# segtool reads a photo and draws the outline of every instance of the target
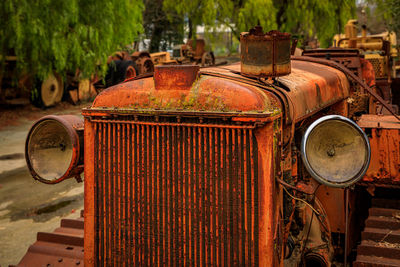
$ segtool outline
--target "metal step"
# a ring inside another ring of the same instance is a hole
[[[375,198],[373,199],[372,200],[372,207],[380,208],[395,209],[399,209],[400,207],[400,199],[387,199]]]
[[[365,222],[365,225],[366,227],[375,228],[387,229],[396,230],[400,229],[400,220],[396,218],[392,217],[380,216],[369,216]]]
[[[51,233],[39,232],[37,236],[37,240],[34,244],[30,246],[27,252],[16,267],[35,267],[50,266],[54,267],[59,266],[83,266],[84,248],[83,249],[84,233],[83,217],[76,219],[62,219],[60,224],[61,226]]]
[[[358,255],[357,260],[353,263],[353,267],[396,267],[400,266],[400,260],[389,259],[381,257]]]
[[[383,242],[400,243],[400,229],[396,230],[387,229],[371,228],[366,227],[362,233],[362,240],[371,240],[381,242]]]
[[[377,242],[369,240],[363,240],[359,246],[357,248],[357,254],[360,255],[364,255],[382,257],[393,259],[397,259],[400,260],[400,244],[398,243],[391,243],[383,241],[381,242]]]
[[[357,255],[356,260],[352,265],[356,267],[387,267],[400,266],[400,209],[395,209],[400,207],[400,201],[396,200],[374,199],[372,202],[374,206],[369,209],[369,216],[365,222],[365,228],[361,234],[361,243],[357,248]]]

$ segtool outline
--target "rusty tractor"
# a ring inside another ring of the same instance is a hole
[[[356,62],[360,57],[358,50],[322,51],[324,57],[316,52],[301,56],[291,56],[291,34],[272,31],[265,34],[259,26],[241,35],[241,62],[224,67],[201,68],[194,65],[156,66],[153,75],[137,77],[107,89],[99,94],[90,107],[83,109],[84,119],[71,116],[46,116],[35,123],[29,132],[26,143],[26,157],[28,168],[36,180],[53,185],[71,177],[80,181],[84,171],[85,204],[81,219],[61,221],[61,226],[52,233],[38,233],[38,241],[32,244],[18,266],[236,266],[400,266],[400,197],[399,140],[400,118],[394,109],[372,87],[374,69],[367,63],[354,66],[339,63],[345,56]],[[377,114],[376,103],[380,104],[390,115]]]

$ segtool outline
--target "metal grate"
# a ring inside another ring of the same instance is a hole
[[[375,72],[376,78],[380,78],[384,77],[384,68],[383,64],[384,64],[382,59],[376,58],[368,58],[368,59],[371,63],[373,66]]]
[[[234,125],[184,125],[160,123],[113,121],[99,121],[95,122],[95,178],[96,184],[95,251],[99,266],[258,266],[258,151],[252,127]]]

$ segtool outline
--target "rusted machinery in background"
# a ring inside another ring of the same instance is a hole
[[[374,70],[377,92],[389,103],[400,101],[400,66],[399,55],[397,49],[396,33],[385,32],[380,34],[371,35],[367,35],[367,30],[366,25],[361,25],[361,35],[358,34],[357,20],[349,20],[345,27],[345,32],[344,37],[339,35],[335,36],[335,46],[342,48],[359,50],[361,55],[372,64]],[[398,106],[393,108],[398,108]]]
[[[206,51],[206,45],[204,39],[199,39],[195,40],[189,39],[186,44],[177,45],[173,49],[173,59],[177,61],[180,64],[197,64],[203,67],[206,66],[210,66],[215,65],[215,59],[214,55],[212,51]]]
[[[46,79],[42,80],[39,79],[32,74],[27,72],[21,75],[17,74],[17,56],[6,56],[3,70],[0,74],[0,103],[5,104],[20,104],[29,103],[29,98],[34,105],[46,107],[54,105],[60,102],[63,96],[64,90],[64,82],[61,76],[53,71]]]
[[[90,266],[345,266],[400,266],[400,230],[399,117],[390,105],[371,87],[374,69],[368,64],[344,65],[335,60],[326,59],[333,55],[332,50],[301,56],[290,56],[291,46],[290,35],[273,31],[265,34],[259,26],[241,35],[241,62],[221,68],[201,68],[191,65],[156,66],[153,75],[137,77],[102,91],[90,107],[83,110],[84,119],[62,116],[44,117],[33,125],[26,140],[26,156],[28,167],[34,178],[42,182],[53,184],[68,178],[81,179],[80,173],[84,170],[85,201],[84,214],[84,230],[65,225],[51,234],[39,233],[38,238],[17,266],[69,266],[73,262]],[[376,101],[392,115],[371,114]],[[355,61],[361,56],[354,51],[341,50]],[[340,52],[335,50],[335,58],[340,58]]]
[[[125,51],[120,51],[109,57],[108,63],[109,65],[109,69],[105,78],[105,84],[99,80],[95,82],[95,86],[98,92],[106,88],[119,83],[127,79],[133,78],[137,75],[142,75],[154,72],[154,66],[161,65],[169,65],[190,64],[199,65],[203,67],[215,65],[215,58],[213,52],[207,52],[205,49],[205,41],[202,39],[197,39],[195,42],[191,39],[185,44],[174,46],[172,58],[169,52],[163,52],[149,53],[145,51],[137,52],[130,54]],[[226,64],[224,61],[219,64]]]
[[[45,80],[41,81],[31,74],[22,75],[18,81],[15,81],[16,73],[16,57],[7,57],[4,75],[0,79],[0,101],[9,104],[17,104],[26,103],[29,98],[34,105],[41,107],[48,107],[53,106],[60,102],[65,94],[75,104],[81,101],[86,101],[92,99],[105,88],[115,85],[136,76],[154,72],[154,66],[159,65],[196,64],[203,66],[201,67],[215,65],[215,58],[213,53],[205,51],[205,43],[203,39],[198,39],[194,49],[193,41],[189,40],[186,44],[176,46],[171,57],[169,52],[148,53],[144,51],[129,53],[126,51],[119,51],[108,58],[108,69],[104,79],[95,74],[89,79],[81,80],[78,69],[75,73],[67,73],[64,78],[60,75],[56,73],[50,74]]]

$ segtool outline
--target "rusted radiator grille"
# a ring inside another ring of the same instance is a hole
[[[257,146],[252,129],[238,126],[217,125],[174,125],[151,123],[139,123],[98,121],[95,125],[95,178],[96,184],[95,251],[98,261],[96,266],[258,266],[258,173]]]

